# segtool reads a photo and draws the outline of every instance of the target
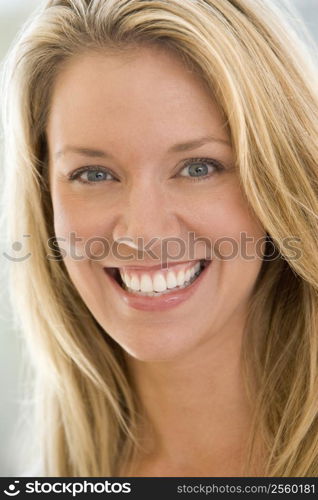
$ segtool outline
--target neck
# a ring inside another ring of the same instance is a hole
[[[200,463],[204,462],[217,471],[220,463],[232,459],[236,460],[243,454],[251,421],[251,409],[247,399],[241,374],[240,354],[243,326],[235,335],[230,331],[217,332],[209,337],[209,341],[197,347],[195,352],[188,353],[181,358],[166,361],[148,362],[137,360],[127,355],[128,367],[138,395],[145,413],[147,424],[142,427],[142,443],[145,451],[144,460],[165,463],[170,470],[174,467],[179,470],[183,469],[186,463]]]

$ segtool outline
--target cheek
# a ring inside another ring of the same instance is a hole
[[[262,265],[265,248],[266,232],[248,205],[239,189],[233,189],[224,195],[218,206],[217,215],[211,212],[211,220],[213,220],[213,254],[215,258],[215,268],[217,275],[218,288],[220,295],[223,299],[220,304],[220,313],[226,302],[228,309],[234,311],[237,305],[246,304],[250,297]]]
[[[236,182],[226,184],[221,189],[212,193],[207,193],[204,199],[193,199],[191,205],[193,226],[198,234],[203,235],[209,238],[213,245],[213,255],[222,257],[226,260],[234,260],[235,257],[256,256],[262,258],[265,245],[266,233],[242,194]],[[191,220],[190,212],[188,219]]]
[[[78,196],[74,196],[67,194],[61,190],[55,192],[52,198],[54,214],[54,226],[55,234],[59,239],[59,245],[66,253],[69,257],[79,256],[91,258],[96,258],[103,255],[109,246],[107,237],[108,233],[109,218],[104,215],[101,207],[91,200],[90,202]]]
[[[265,247],[266,233],[255,217],[250,213],[246,207],[239,207],[239,204],[232,207],[227,207],[219,213],[219,216],[215,224],[214,241],[214,248],[216,255],[226,260],[234,260],[238,258],[242,260],[248,260],[248,256],[262,259]]]
[[[96,302],[96,297],[102,293],[102,287],[100,282],[96,278],[97,269],[100,273],[99,256],[103,259],[107,247],[106,243],[100,244],[98,236],[100,234],[96,217],[94,219],[94,210],[88,210],[87,204],[77,197],[63,193],[63,190],[53,192],[52,200],[54,213],[54,228],[56,237],[58,237],[58,243],[63,255],[63,260],[71,280],[80,296],[89,308]]]

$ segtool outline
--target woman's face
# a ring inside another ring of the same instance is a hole
[[[222,116],[203,82],[174,55],[162,49],[145,47],[123,55],[95,54],[89,53],[73,59],[59,74],[54,87],[47,130],[49,149],[49,168],[55,230],[69,275],[83,300],[104,330],[130,354],[140,360],[161,360],[176,359],[218,338],[239,335],[249,299],[262,262],[256,241],[265,236],[265,232],[249,210],[240,188],[234,155]],[[124,290],[120,284],[119,269],[129,289]],[[197,277],[202,258],[208,263]],[[139,251],[129,246],[129,241],[138,244]],[[242,249],[242,232],[248,240]],[[166,262],[169,268],[160,269],[160,264]]]

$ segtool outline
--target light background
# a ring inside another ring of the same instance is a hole
[[[16,476],[18,472],[17,463],[18,447],[15,443],[17,419],[24,411],[19,405],[19,401],[23,382],[20,372],[22,360],[24,355],[18,331],[14,328],[10,319],[11,314],[7,300],[7,290],[6,281],[2,278],[0,293],[0,410],[0,476]],[[0,60],[2,60],[16,34],[32,11],[39,4],[40,0],[0,0]],[[318,0],[291,0],[298,10],[299,17],[304,19],[312,34],[318,43]],[[4,245],[0,235],[1,246],[0,260],[1,269],[8,264],[2,252],[9,247]]]

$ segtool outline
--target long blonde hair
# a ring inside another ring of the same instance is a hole
[[[265,229],[277,258],[264,259],[251,301],[241,354],[248,393],[255,409],[246,467],[253,463],[255,443],[261,436],[266,454],[264,476],[318,476],[318,323],[318,254],[317,250],[318,178],[318,114],[317,75],[313,60],[296,30],[287,24],[275,5],[268,0],[50,0],[40,7],[20,33],[5,63],[4,100],[5,153],[7,178],[3,201],[8,241],[20,241],[25,234],[24,248],[32,255],[22,262],[10,262],[12,300],[33,361],[35,378],[34,389],[38,442],[44,458],[44,474],[50,476],[115,476],[124,464],[130,464],[139,448],[137,436],[143,412],[128,375],[122,350],[97,323],[72,284],[62,260],[48,259],[48,240],[54,236],[50,191],[46,181],[47,163],[45,127],[49,110],[50,95],[57,73],[72,56],[87,50],[128,50],[141,44],[158,44],[174,51],[196,70],[207,83],[227,119],[238,167],[241,186],[248,203]],[[298,258],[287,249],[286,237],[300,237]]]

